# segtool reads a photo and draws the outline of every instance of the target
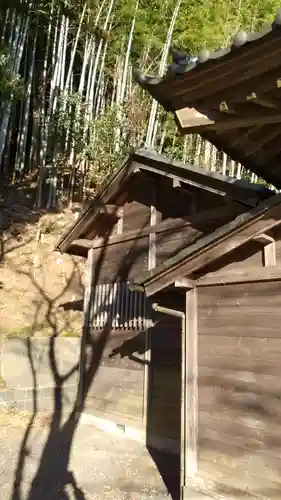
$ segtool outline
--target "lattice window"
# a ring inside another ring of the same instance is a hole
[[[96,286],[93,299],[92,326],[95,329],[102,329],[110,319],[113,329],[147,329],[151,322],[151,317],[149,303],[144,293],[130,290],[128,283],[115,283],[113,284],[104,284]]]

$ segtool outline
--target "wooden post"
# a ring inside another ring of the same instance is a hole
[[[154,269],[156,266],[156,232],[151,232],[149,235],[149,239],[148,258],[148,270]],[[151,209],[150,224],[153,228],[157,223],[157,210],[155,206],[151,205]]]
[[[197,452],[198,416],[198,322],[197,317],[198,313],[197,294],[197,287],[186,291],[186,303],[185,326],[182,333],[182,375],[183,379],[182,404],[182,425],[181,448],[181,483],[182,499],[184,499],[188,480],[196,475],[198,467]]]
[[[80,351],[79,373],[78,380],[78,387],[76,403],[77,411],[79,411],[83,402],[84,382],[84,376],[86,361],[86,347],[90,328],[93,293],[94,263],[94,249],[90,249],[88,253],[85,281],[84,292],[83,319],[83,324]]]
[[[145,335],[145,348],[144,361],[145,363],[144,368],[143,403],[143,425],[147,428],[147,421],[149,409],[150,399],[149,401],[150,396],[149,391],[150,391],[151,361],[151,342],[149,328],[147,324]],[[153,270],[156,266],[156,257],[157,243],[156,239],[157,237],[156,232],[150,232],[149,235],[148,258],[148,270]],[[156,204],[156,188],[154,184],[151,187],[151,195],[150,218],[150,227],[156,226],[159,221],[160,217],[160,212],[157,211]]]
[[[157,210],[156,205],[156,188],[155,184],[152,184],[151,189],[151,195],[150,218],[150,227],[156,226],[160,222],[161,218],[161,213]],[[154,269],[156,266],[156,232],[151,231],[149,235],[149,239],[148,260],[148,270]]]
[[[271,266],[276,266],[276,248],[275,241],[271,241],[273,242],[267,244],[264,248],[264,266],[268,267]]]
[[[259,242],[263,244],[264,245],[263,250],[263,265],[266,267],[276,266],[276,250],[275,239],[269,235],[264,233],[261,234],[254,238],[254,240]]]

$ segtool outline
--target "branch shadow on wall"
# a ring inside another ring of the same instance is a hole
[[[147,446],[174,500],[179,498],[180,402],[181,370],[180,341],[180,323],[164,315],[154,315],[154,325],[150,328],[148,341],[144,332],[136,332],[135,337],[112,349],[111,358],[126,357],[138,363],[148,366],[148,392],[146,423],[147,427]],[[86,500],[86,495],[77,483],[69,463],[72,444],[86,400],[101,363],[111,330],[111,318],[109,317],[103,329],[90,337],[87,333],[90,325],[86,323],[84,334],[86,339],[87,357],[82,345],[81,356],[84,368],[82,391],[75,400],[65,416],[64,390],[68,380],[79,371],[79,363],[73,366],[67,373],[61,374],[56,353],[56,344],[60,333],[54,312],[66,290],[62,291],[52,300],[30,274],[30,279],[37,288],[39,297],[47,306],[46,318],[52,331],[49,341],[49,359],[54,383],[53,394],[53,411],[50,417],[47,438],[42,451],[40,462],[32,481],[26,500],[37,500],[41,498],[55,500],[69,499],[65,486],[70,486],[75,500]],[[38,412],[38,384],[32,349],[32,339],[27,339],[27,347],[34,384],[33,397],[33,414],[22,441],[15,473],[13,493],[10,500],[23,500],[21,488],[29,451],[32,446],[32,429]],[[266,391],[259,394],[260,401],[255,410],[255,417],[262,417],[269,430],[273,418],[278,423],[278,402],[280,398],[278,391],[270,393]],[[247,398],[242,402],[229,397],[231,393],[242,391],[234,376],[228,386],[228,392],[220,395],[221,404],[227,405],[233,410],[249,412],[249,402]],[[133,249],[126,257],[114,280],[127,281],[130,270],[140,249]],[[200,391],[202,386],[209,392],[215,386],[225,386],[226,382],[220,374],[200,379]],[[152,300],[170,308],[181,309],[181,298],[174,296],[162,294]],[[105,250],[108,234],[95,264],[95,273],[91,301],[93,301],[95,287],[99,281],[100,273],[105,257]],[[247,444],[253,446],[250,436],[246,431],[244,446],[231,447],[232,460],[250,455],[246,450]],[[272,437],[269,431],[263,442],[266,447],[277,454],[280,453],[281,445],[280,437],[276,436]],[[216,443],[207,435],[200,438],[206,450],[213,453]],[[264,487],[260,493],[276,500],[280,498],[280,491]],[[173,449],[174,454],[157,451],[156,440],[164,439],[164,447]],[[242,498],[244,493],[232,491],[233,497]],[[278,473],[278,465],[272,463],[272,467]],[[144,354],[150,351],[150,357],[143,359]],[[220,448],[218,455],[226,453]]]
[[[41,498],[53,500],[62,500],[75,497],[75,500],[86,500],[86,494],[78,485],[73,472],[70,468],[70,458],[73,441],[88,395],[99,368],[105,347],[111,331],[112,318],[108,318],[102,330],[95,336],[89,335],[90,325],[90,315],[84,327],[83,337],[86,342],[81,347],[80,361],[65,373],[61,373],[56,353],[56,346],[59,335],[59,329],[54,312],[71,281],[72,275],[62,291],[54,298],[50,298],[31,273],[17,270],[30,278],[43,302],[47,305],[46,319],[52,330],[48,344],[48,357],[53,380],[53,409],[48,421],[47,435],[36,471],[31,481],[27,496],[23,496],[22,489],[24,477],[33,440],[32,434],[36,419],[40,414],[38,402],[39,390],[32,346],[32,338],[26,341],[31,370],[33,375],[33,410],[20,447],[14,478],[13,490],[11,500],[37,500]],[[82,366],[80,382],[82,382],[71,406],[67,408],[65,405],[64,392],[69,379],[80,371]],[[104,239],[104,244],[95,263],[95,270],[91,292],[90,303],[93,303],[96,286],[99,281],[101,269],[104,261],[106,244],[110,234],[107,234]],[[118,279],[126,281],[136,255],[135,249],[130,255],[126,255],[117,276],[113,277],[114,281]],[[67,488],[72,488],[72,497],[68,495]],[[34,333],[36,330],[36,317],[34,323]]]
[[[206,492],[210,487],[215,495],[247,500],[251,494],[276,500],[281,496],[281,475],[280,458],[281,454],[280,421],[281,408],[280,403],[281,394],[279,386],[279,363],[273,364],[264,360],[264,354],[261,349],[259,358],[245,360],[237,354],[236,362],[240,366],[234,367],[233,359],[212,357],[206,363],[201,361],[199,377],[199,402],[200,406],[198,450],[199,454],[199,489],[205,482]],[[180,320],[160,314],[153,314],[154,325],[149,330],[149,357],[138,361],[148,366],[149,387],[147,393],[147,413],[146,420],[147,446],[173,500],[178,500],[180,496],[180,432],[181,410],[181,361]],[[112,351],[111,356],[127,357],[137,361],[139,356],[144,354],[146,350],[144,339],[146,335],[142,332]],[[167,294],[161,294],[154,300],[162,305],[181,310],[182,306],[180,298],[171,297]],[[167,451],[159,449],[162,443]]]
[[[173,500],[180,500],[180,466],[181,404],[181,319],[157,313],[151,309],[151,300],[148,309],[151,323],[147,331],[136,332],[135,336],[120,345],[110,353],[110,357],[123,358],[128,358],[145,367],[147,380],[146,397],[146,413],[145,417],[146,427],[146,446],[158,470],[167,489]],[[184,299],[180,294],[162,293],[153,297],[153,302],[159,302],[162,306],[183,310],[184,306]]]
[[[73,403],[70,408],[65,408],[64,390],[68,381],[79,369],[80,363],[75,364],[67,373],[62,374],[59,369],[59,361],[56,356],[56,344],[60,333],[55,314],[55,310],[73,277],[71,275],[63,290],[54,298],[50,298],[31,273],[25,273],[19,269],[18,273],[27,275],[37,290],[39,295],[47,306],[46,319],[53,332],[49,338],[48,353],[49,362],[53,379],[53,410],[49,420],[48,433],[41,455],[39,464],[30,485],[27,500],[38,500],[38,498],[49,498],[53,500],[69,499],[66,489],[67,485],[71,486],[73,494],[76,500],[85,500],[86,496],[76,482],[73,472],[69,468],[69,463],[72,443],[89,390],[99,366],[103,350],[110,332],[110,320],[105,326],[103,330],[91,345],[91,351],[87,366],[83,374],[82,393],[74,397]],[[32,339],[28,339],[27,344],[31,370],[33,374],[33,411],[29,424],[26,429],[20,448],[15,472],[13,492],[10,500],[23,500],[22,489],[22,483],[30,448],[32,447],[32,429],[38,413],[38,388],[32,350]],[[96,263],[92,291],[99,279],[99,273],[104,257],[104,250],[102,249]],[[36,329],[36,318],[34,324],[34,332]]]

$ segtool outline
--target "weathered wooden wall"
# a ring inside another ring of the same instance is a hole
[[[108,246],[95,250],[95,278],[97,283],[113,283],[117,281],[125,282],[132,279],[137,276],[140,271],[148,270],[148,235],[137,239],[131,239],[123,243]]]
[[[218,227],[232,220],[246,209],[243,205],[225,199],[218,195],[200,190],[191,186],[186,189],[181,189],[173,186],[173,179],[140,173],[129,181],[126,187],[127,196],[123,203],[121,216],[118,222],[114,220],[108,222],[107,237],[105,232],[107,246],[106,250],[101,250],[102,242],[100,232],[92,242],[100,247],[95,250],[97,270],[99,277],[99,282],[103,282],[132,279],[148,269],[149,255],[149,233],[156,233],[155,242],[156,252],[155,261],[157,266],[168,258],[174,255],[203,235],[208,234]],[[154,222],[151,221],[154,212]]]
[[[162,445],[180,453],[181,380],[181,320],[161,314],[153,317],[156,322],[153,328],[149,328],[148,335],[143,332],[127,329],[112,331],[101,359],[101,365],[91,386],[86,405],[86,411],[118,422],[136,427],[146,426],[148,444],[156,437]],[[225,199],[220,196],[190,186],[185,190],[175,187],[173,179],[139,173],[127,183],[120,219],[115,221],[108,234],[109,240],[105,248],[101,243],[100,233],[93,237],[95,249],[96,283],[126,282],[151,268],[151,233],[155,234],[155,256],[154,265],[159,265],[166,259],[171,257],[204,234],[208,234],[218,227],[232,220],[247,209],[242,205]],[[183,310],[185,306],[174,292],[170,297],[161,295],[160,304],[172,308]],[[256,247],[248,250],[245,255],[241,254],[241,260],[246,261],[254,253],[258,263],[261,263],[262,248],[258,246],[259,257]],[[97,344],[93,340],[102,333],[93,329],[92,338],[94,349]],[[111,203],[119,201],[111,199]]]
[[[144,356],[146,343],[145,332],[117,330],[113,330],[110,334],[103,351],[99,367],[97,373],[92,382],[86,402],[85,411],[108,419],[124,425],[128,424],[137,427],[141,427],[143,419],[144,387]],[[96,357],[100,344],[103,335],[102,331],[92,331],[90,341],[87,347],[87,359],[90,360],[93,351]]]
[[[235,496],[240,489],[244,489],[243,498],[252,498],[251,493],[266,498],[279,498],[281,489],[280,467],[281,453],[280,422],[281,418],[281,383],[280,370],[281,348],[281,330],[280,326],[281,314],[280,302],[281,292],[281,282],[268,283],[240,284],[206,287],[199,289],[199,349],[198,353],[199,373],[199,473],[216,482],[217,488]]]

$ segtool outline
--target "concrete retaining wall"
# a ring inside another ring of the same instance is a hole
[[[50,339],[43,337],[30,339],[29,344],[27,339],[5,339],[0,342],[0,409],[9,409],[33,411],[34,407],[34,397],[36,393],[37,411],[54,411],[55,393],[55,384],[50,362]],[[102,430],[148,444],[149,446],[174,453],[178,453],[178,444],[172,440],[156,436],[146,436],[146,429],[128,426],[124,420],[123,425],[115,421],[115,416],[111,421],[104,415],[87,414],[87,412],[82,414],[81,423],[91,424]],[[55,353],[56,365],[60,375],[62,376],[71,370],[79,362],[80,350],[80,338],[57,338],[55,342]],[[77,393],[78,377],[78,369],[63,385],[63,392],[62,399],[63,409],[67,410],[75,401]]]
[[[0,353],[0,380],[1,384],[0,393],[0,408],[13,408],[21,410],[32,410],[34,402],[34,393],[36,392],[38,406],[38,410],[52,410],[54,406],[55,390],[55,383],[50,361],[50,339],[45,337],[26,340],[28,339],[6,339],[2,340]],[[59,338],[55,340],[55,359],[58,372],[62,376],[69,372],[79,362],[80,346],[80,339],[74,338]],[[78,369],[67,380],[63,385],[63,406],[70,406],[74,401],[77,393]]]

